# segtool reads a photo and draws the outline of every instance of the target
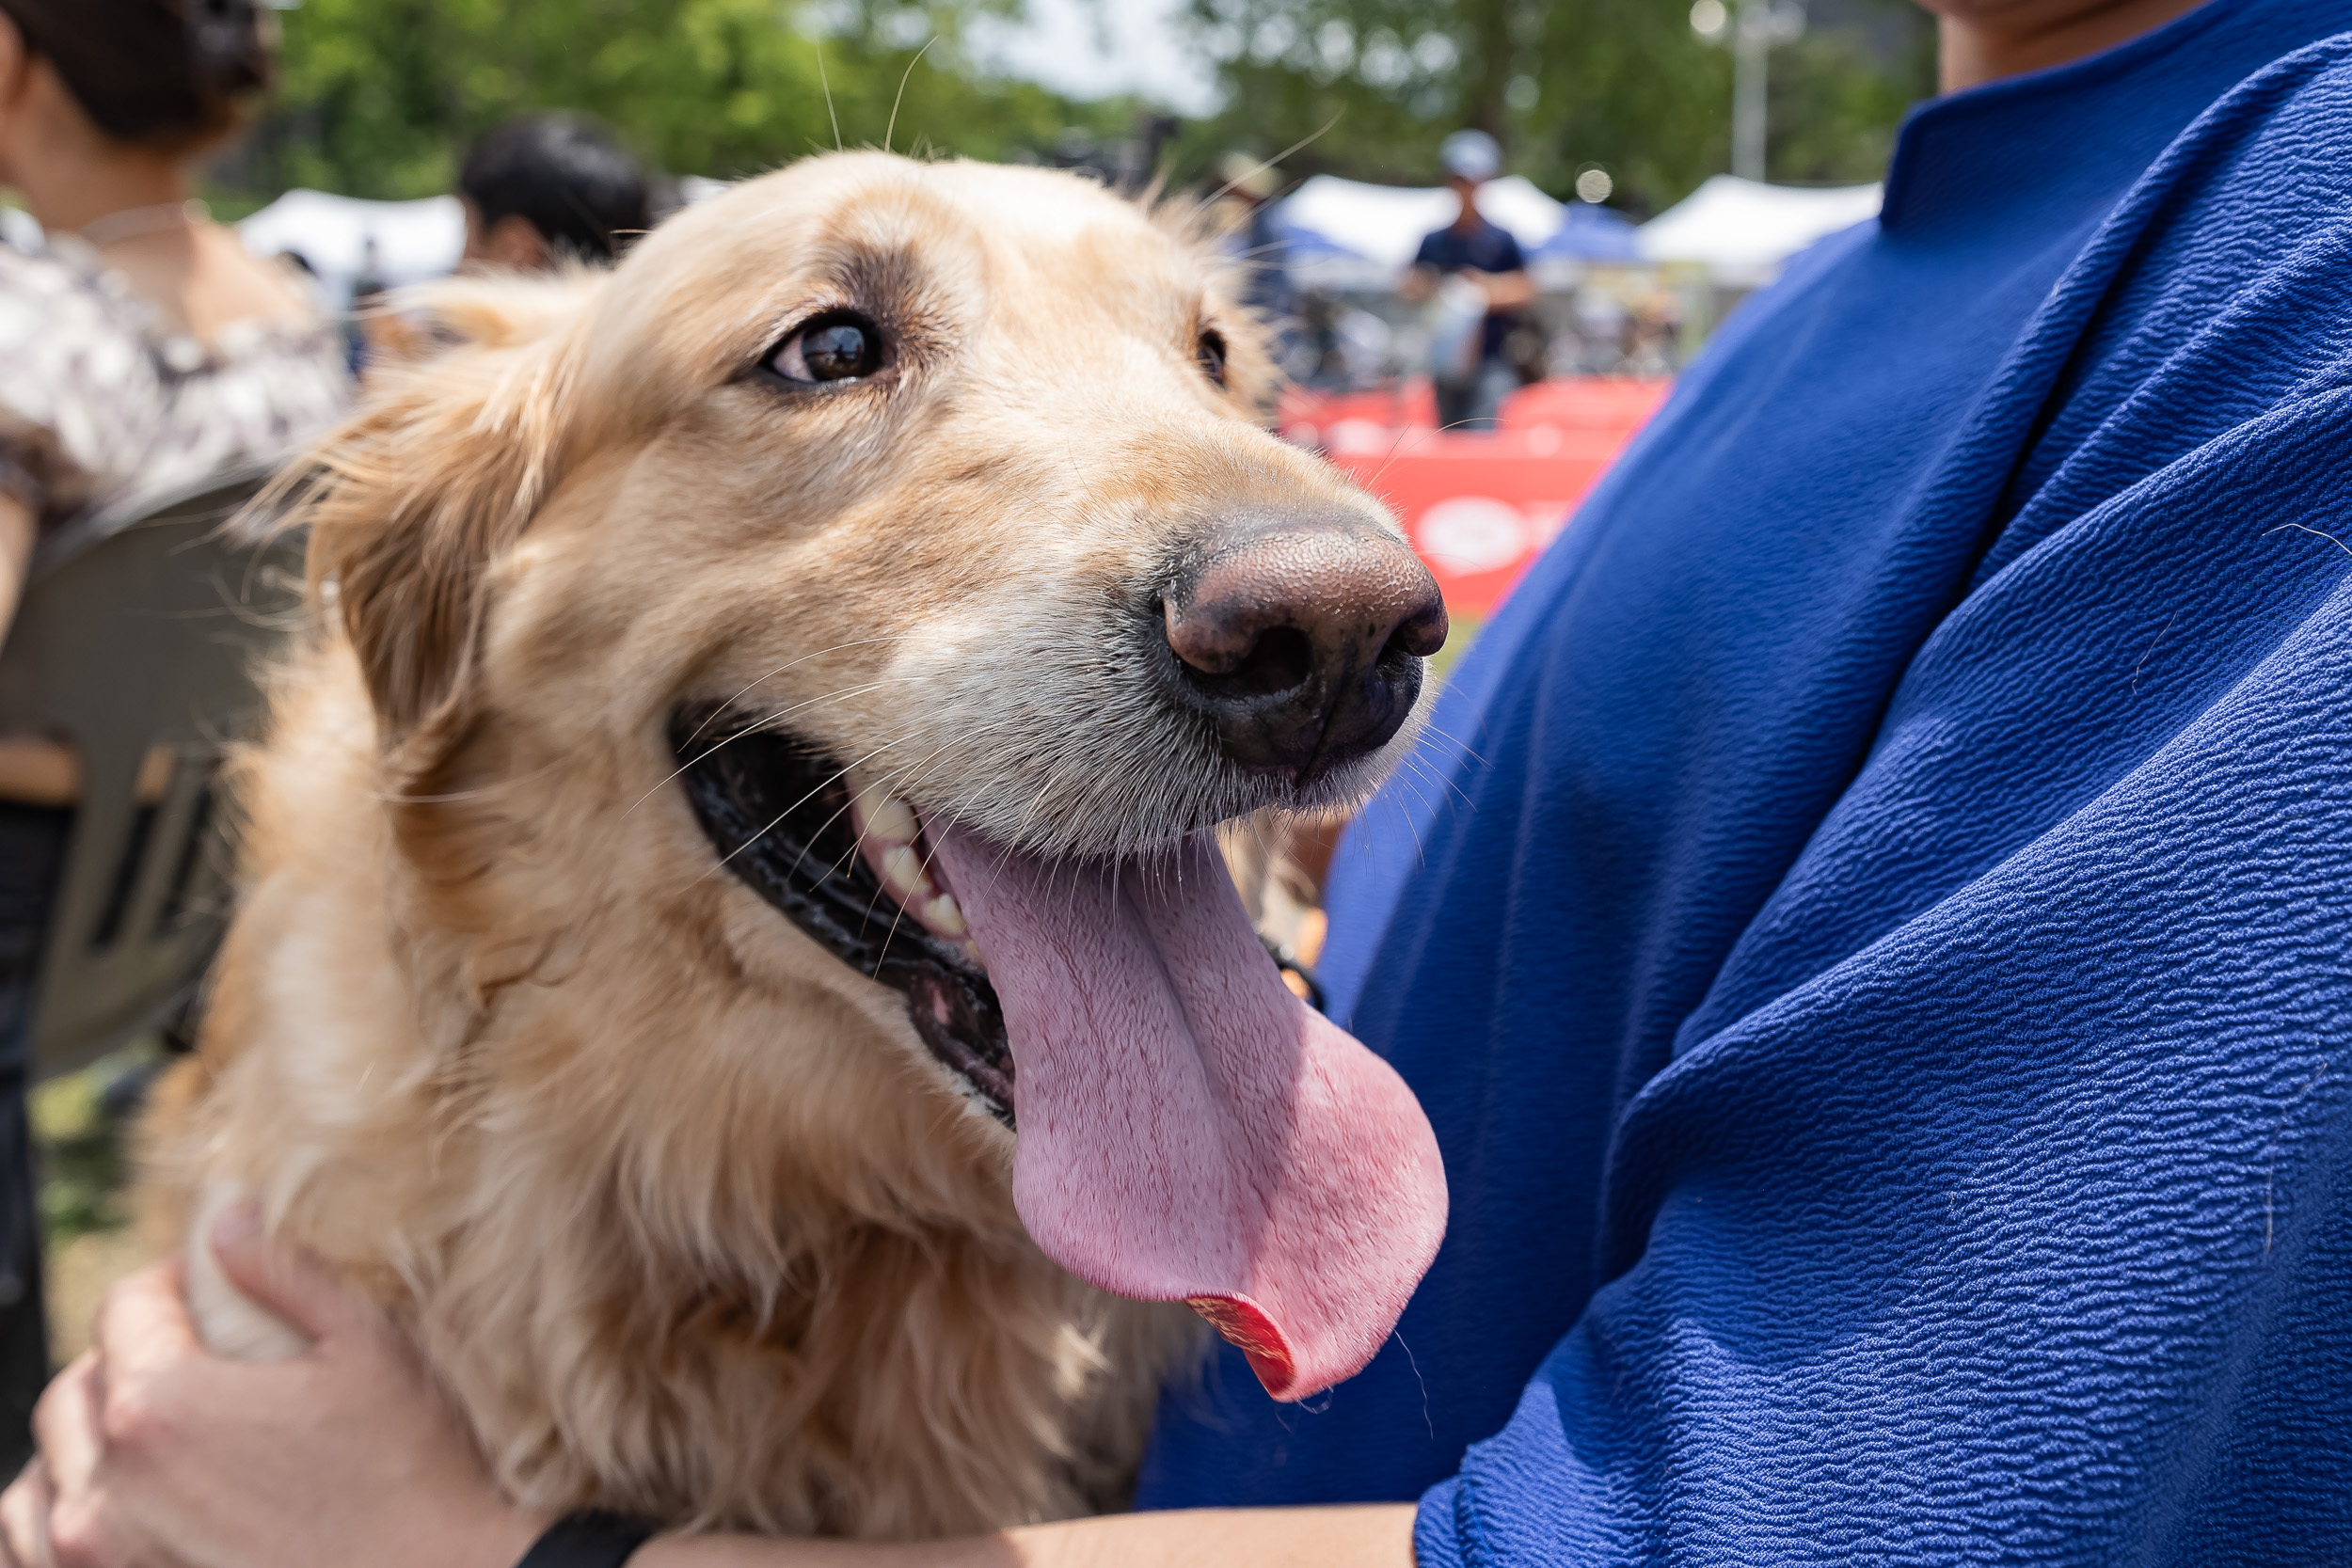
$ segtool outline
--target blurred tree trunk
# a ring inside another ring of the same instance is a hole
[[[1514,73],[1514,13],[1522,9],[1538,10],[1548,8],[1528,5],[1525,0],[1471,0],[1465,5],[1466,65],[1462,120],[1494,136],[1507,150],[1516,132],[1507,98],[1508,84]]]

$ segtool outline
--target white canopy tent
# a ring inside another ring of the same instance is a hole
[[[1281,214],[1287,226],[1357,257],[1400,271],[1410,263],[1423,236],[1452,223],[1458,214],[1457,198],[1450,189],[1388,186],[1318,175],[1306,180],[1282,204]],[[1507,176],[1486,183],[1478,194],[1479,210],[1489,221],[1512,233],[1523,247],[1532,249],[1549,238],[1562,225],[1562,206],[1522,177]]]
[[[1749,288],[1768,280],[1790,256],[1826,235],[1875,215],[1881,200],[1880,185],[1818,189],[1772,185],[1721,174],[1709,179],[1684,200],[1630,234],[1612,211],[1557,202],[1521,176],[1490,181],[1479,190],[1480,210],[1490,221],[1510,231],[1533,259],[1559,256],[1699,263],[1720,283]],[[1291,248],[1291,269],[1299,280],[1346,288],[1388,288],[1410,262],[1423,235],[1454,221],[1457,200],[1450,189],[1387,186],[1315,175],[1280,204],[1277,215]]]
[[[369,248],[373,245],[373,270],[376,278],[390,286],[417,282],[448,274],[458,262],[464,245],[464,218],[459,201],[453,195],[411,201],[370,201],[306,189],[292,190],[236,226],[246,250],[262,258],[291,253],[300,256],[319,277],[324,294],[331,307],[341,309],[350,301],[354,282],[370,264]]]
[[[1424,235],[1452,224],[1458,213],[1457,198],[1449,188],[1387,186],[1320,175],[1308,179],[1279,205],[1276,215],[1291,249],[1290,267],[1298,281],[1340,287],[1389,288],[1412,261]],[[1607,248],[1626,226],[1613,213],[1557,202],[1522,176],[1507,176],[1485,183],[1477,198],[1482,215],[1511,233],[1531,258],[1572,242]]]
[[[445,276],[456,267],[463,250],[465,218],[454,195],[409,201],[365,200],[306,189],[292,190],[236,226],[247,251],[265,258],[291,252],[301,256],[321,280],[321,292],[333,309],[347,307],[355,281],[366,265],[369,242],[374,244],[373,275],[386,285],[398,286]],[[686,205],[706,199],[729,188],[726,182],[691,175],[677,182],[676,196]]]
[[[1702,263],[1718,282],[1736,287],[1755,287],[1771,279],[1788,258],[1823,237],[1877,215],[1883,188],[1878,184],[1832,188],[1777,186],[1724,174],[1710,177],[1692,195],[1639,229],[1636,239],[1642,256],[1651,261]]]

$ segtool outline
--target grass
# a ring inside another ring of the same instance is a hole
[[[134,1042],[81,1070],[44,1082],[33,1089],[27,1108],[40,1171],[40,1209],[45,1235],[53,1248],[86,1234],[117,1230],[128,1223],[126,1134],[136,1105],[124,1091],[162,1058],[161,1044],[151,1039]]]
[[[86,1347],[96,1307],[113,1282],[149,1259],[130,1225],[128,1132],[136,1097],[125,1092],[164,1055],[159,1041],[135,1042],[76,1072],[36,1085],[27,1102],[39,1177],[44,1275],[53,1359],[61,1365]]]

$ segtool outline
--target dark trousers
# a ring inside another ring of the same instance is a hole
[[[1433,382],[1438,429],[1448,431],[1492,431],[1495,427],[1502,402],[1518,384],[1518,377],[1507,361],[1500,358],[1482,359],[1470,379],[1458,382],[1439,378]]]
[[[50,1375],[34,1159],[26,1110],[35,979],[72,821],[71,811],[0,803],[0,1478],[11,1478],[32,1453],[31,1411]]]

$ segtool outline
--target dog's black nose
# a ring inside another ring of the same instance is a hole
[[[1384,744],[1404,722],[1421,689],[1422,658],[1441,648],[1449,627],[1436,580],[1409,547],[1391,534],[1350,514],[1253,519],[1225,525],[1181,568],[1162,599],[1178,699],[1213,719],[1225,753],[1247,769],[1282,774],[1304,785]]]

